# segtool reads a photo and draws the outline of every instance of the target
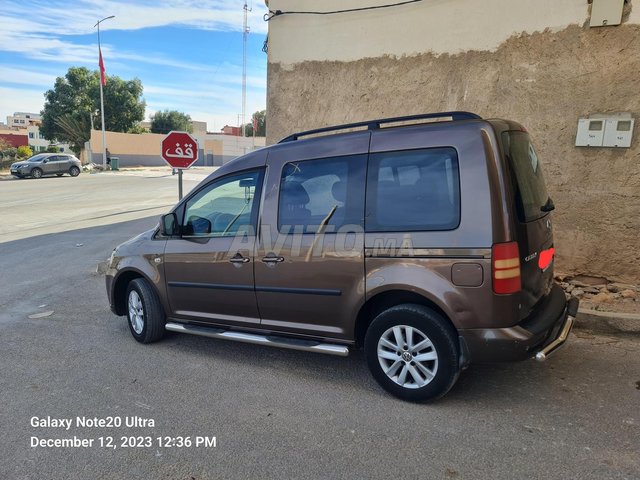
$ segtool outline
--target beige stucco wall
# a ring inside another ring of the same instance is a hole
[[[285,15],[274,18],[269,25],[269,61],[286,65],[312,60],[327,60],[348,61],[384,55],[403,56],[430,51],[437,54],[462,52],[469,50],[492,50],[514,34],[524,32],[530,33],[547,29],[560,30],[573,23],[583,23],[588,17],[587,0],[427,0],[422,2],[389,8],[329,15]],[[269,0],[270,10],[293,11],[331,11],[395,3],[387,0]]]
[[[132,134],[106,131],[106,143],[111,154],[115,156],[121,155],[136,156],[160,156],[162,139],[167,135],[150,133],[140,134]],[[226,135],[198,133],[192,135],[198,140],[199,148],[204,150],[205,154],[221,155],[227,157],[233,157],[238,156],[265,145],[265,138],[239,137]],[[92,152],[99,155],[102,151],[102,131],[92,129],[90,143]]]
[[[160,155],[161,147],[161,142],[165,135],[159,134],[132,134],[107,131],[106,134],[106,140],[107,146],[111,154],[115,156],[126,154],[127,155]],[[94,129],[91,133],[90,145],[92,153],[102,153],[102,132]]]
[[[558,257],[557,271],[605,276],[616,280],[640,282],[640,48],[640,2],[636,0],[626,7],[623,26],[588,28],[589,6],[585,0],[548,1],[544,0],[433,0],[385,10],[326,16],[281,16],[270,21],[269,38],[267,143],[299,130],[368,119],[457,109],[473,111],[486,118],[505,117],[524,123],[533,136],[545,165],[548,186],[557,207],[554,218]],[[631,149],[578,148],[574,146],[578,118],[595,112],[630,112],[637,120]],[[269,0],[270,8],[303,10],[320,7],[312,1]],[[323,9],[375,4],[375,1],[323,1]]]

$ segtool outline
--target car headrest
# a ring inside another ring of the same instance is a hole
[[[286,182],[282,185],[282,189],[281,196],[286,200],[287,204],[294,205],[305,205],[310,202],[310,198],[307,192],[300,182],[290,181]]]
[[[344,181],[336,181],[332,186],[332,195],[336,201],[340,202],[344,204],[346,200],[347,188],[347,183]]]

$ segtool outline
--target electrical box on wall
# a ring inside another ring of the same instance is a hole
[[[621,23],[624,4],[625,0],[592,0],[590,27],[596,27],[618,25]]]
[[[629,148],[631,145],[632,135],[635,121],[628,112],[614,115],[595,114],[587,118],[579,119],[575,145],[586,147],[614,147]]]

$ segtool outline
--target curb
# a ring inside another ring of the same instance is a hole
[[[635,335],[640,336],[640,314],[605,312],[588,309],[579,309],[574,328],[582,330],[588,330],[595,333],[606,334],[614,334]]]

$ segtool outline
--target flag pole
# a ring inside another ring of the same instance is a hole
[[[101,53],[100,32],[100,23],[105,20],[110,19],[116,16],[110,16],[102,19],[98,21],[94,27],[98,26],[97,27],[99,52],[100,70],[100,96],[101,116],[102,138],[103,170],[106,170],[107,161],[106,148],[107,150],[106,143],[105,120],[104,113],[103,77],[102,68],[103,62]],[[105,76],[106,79],[106,73]]]

